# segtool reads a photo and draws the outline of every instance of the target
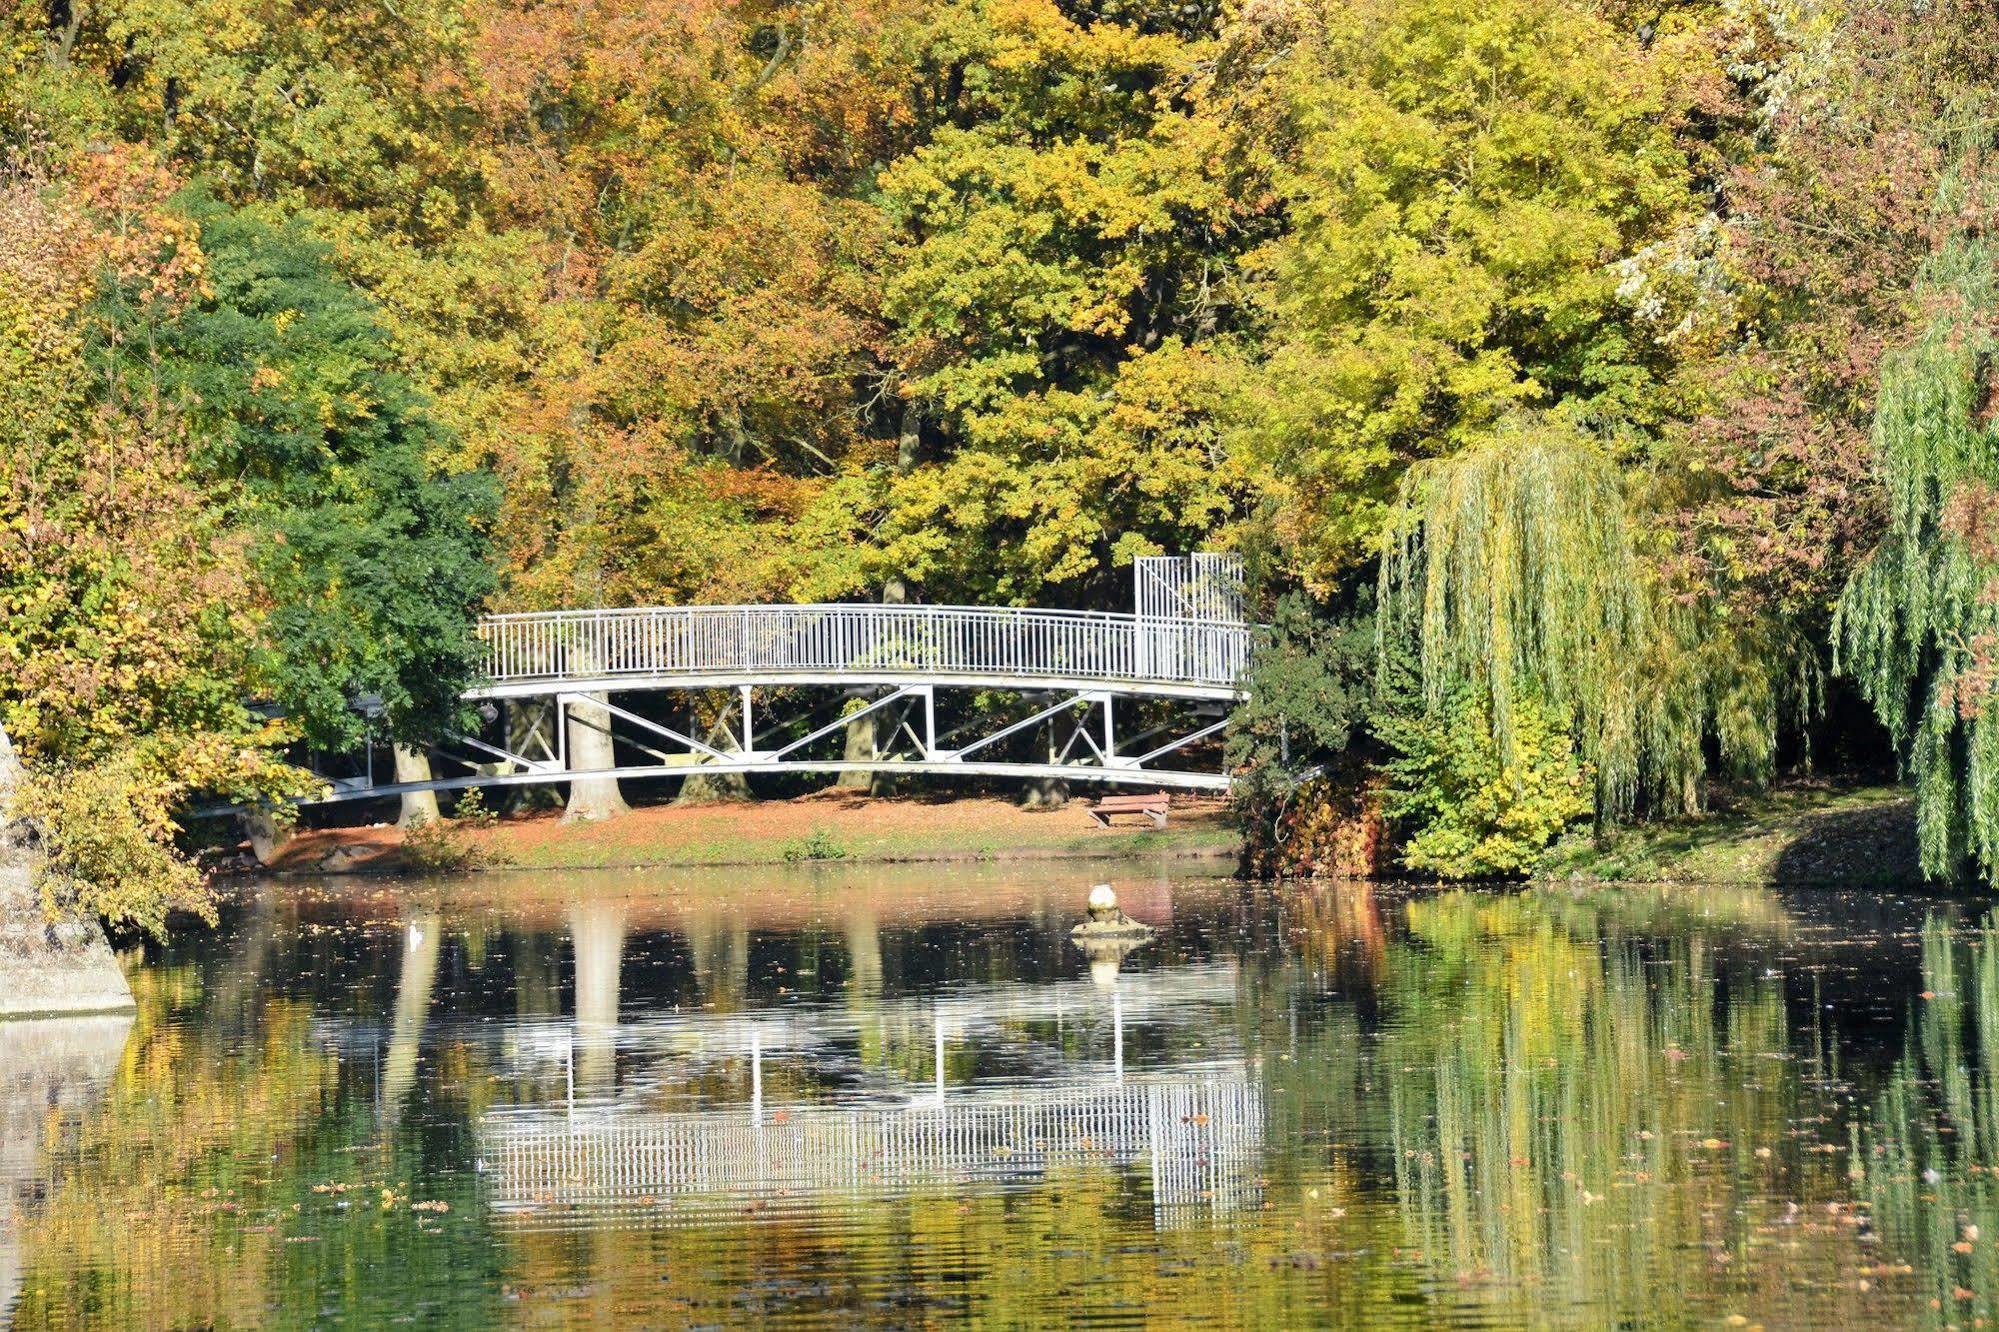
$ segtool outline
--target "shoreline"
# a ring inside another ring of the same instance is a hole
[[[1027,849],[1003,852],[961,850],[887,855],[856,855],[813,859],[751,858],[700,860],[649,860],[579,864],[480,863],[468,867],[466,872],[501,874],[598,871],[699,870],[739,868],[809,868],[927,865],[1051,864],[1098,861],[1163,861],[1196,864],[1237,860],[1235,847],[1221,846],[1184,846]],[[269,867],[242,867],[227,872],[230,878],[318,879],[331,876],[392,877],[416,872],[388,857],[389,863],[358,862],[350,867],[331,869],[310,865],[300,867],[283,860]],[[1398,880],[1384,878],[1365,882],[1394,882]]]
[[[801,797],[693,806],[642,806],[605,823],[565,824],[553,810],[486,823],[446,822],[446,843],[468,859],[451,867],[407,863],[402,830],[387,824],[305,831],[295,836],[269,866],[244,866],[242,874],[288,879],[435,873],[695,869],[1144,861],[1214,865],[1237,859],[1242,843],[1220,800],[1177,801],[1166,830],[1121,822],[1109,829],[1095,827],[1083,798],[1055,808],[1026,809],[993,797],[864,796],[845,792],[820,792]],[[1733,800],[1698,818],[1618,828],[1599,840],[1586,828],[1557,841],[1519,886],[1704,883],[1949,888],[1923,880],[1916,859],[1912,799],[1906,788],[1795,783]],[[1387,866],[1371,882],[1412,882]],[[1437,882],[1436,887],[1496,886]]]

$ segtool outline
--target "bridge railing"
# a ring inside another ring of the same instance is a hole
[[[1249,650],[1249,630],[1241,623],[1086,612],[917,605],[819,604],[536,612],[484,617],[479,630],[488,647],[487,675],[496,682],[536,679],[588,679],[730,673],[878,672],[1053,677],[1080,680],[1138,680],[1232,687],[1243,671]]]

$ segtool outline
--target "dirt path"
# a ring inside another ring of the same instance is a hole
[[[1224,859],[1234,856],[1238,841],[1221,800],[1175,796],[1168,828],[1154,831],[1144,819],[1126,818],[1109,830],[1096,826],[1081,798],[1062,808],[1029,810],[998,798],[874,798],[835,790],[798,798],[691,807],[653,806],[601,824],[562,824],[553,812],[489,825],[450,824],[452,837],[470,847],[488,865],[538,869],[691,865],[750,865],[823,861],[882,862],[1166,855]],[[403,835],[391,825],[303,832],[287,846],[273,867],[283,872],[391,872],[401,867]]]

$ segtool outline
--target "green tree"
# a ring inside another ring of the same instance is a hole
[[[352,747],[367,730],[355,700],[376,695],[395,739],[425,739],[459,718],[461,692],[478,677],[482,657],[474,631],[475,614],[494,584],[482,525],[494,498],[488,476],[440,470],[449,446],[419,390],[391,367],[392,352],[374,306],[340,277],[323,246],[296,221],[274,223],[200,199],[190,201],[208,262],[205,298],[148,324],[145,373],[184,411],[195,441],[192,464],[229,495],[230,521],[248,533],[261,614],[250,678],[298,722],[310,742],[329,749]]]
[[[1247,698],[1233,713],[1225,752],[1227,765],[1236,775],[1235,800],[1253,810],[1280,798],[1294,783],[1340,759],[1363,729],[1372,697],[1377,633],[1371,613],[1333,619],[1318,614],[1316,606],[1300,593],[1280,597],[1270,624],[1258,632],[1246,679]]]
[[[1407,661],[1416,674],[1416,705],[1434,718],[1467,691],[1482,702],[1459,716],[1485,718],[1503,764],[1515,761],[1515,700],[1531,696],[1541,717],[1566,735],[1594,774],[1595,809],[1601,819],[1618,819],[1639,811],[1682,814],[1702,807],[1711,746],[1730,775],[1755,780],[1767,776],[1774,763],[1779,723],[1811,707],[1815,681],[1791,677],[1789,659],[1741,636],[1717,631],[1705,610],[1667,595],[1643,542],[1626,477],[1597,443],[1556,422],[1519,422],[1477,449],[1421,464],[1407,473],[1391,520],[1394,543],[1381,563],[1383,668]]]
[[[1883,360],[1873,437],[1877,465],[1889,499],[1889,531],[1852,577],[1839,606],[1841,667],[1854,677],[1908,760],[1915,783],[1923,867],[1932,877],[1950,877],[1973,865],[1989,882],[1999,882],[1999,709],[1995,709],[1995,680],[1999,680],[1999,414],[1994,408],[1999,372],[1999,249],[1976,225],[1953,232],[1922,272],[1917,290],[1927,317],[1914,342]],[[1946,183],[1938,212],[1949,219],[1981,218],[1999,202],[1999,180],[1974,151]]]

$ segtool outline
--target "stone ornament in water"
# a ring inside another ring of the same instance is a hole
[[[1119,941],[1140,942],[1152,937],[1155,930],[1129,916],[1118,907],[1115,893],[1110,884],[1101,882],[1092,888],[1087,905],[1090,919],[1071,930],[1072,939],[1086,944],[1092,941]]]

